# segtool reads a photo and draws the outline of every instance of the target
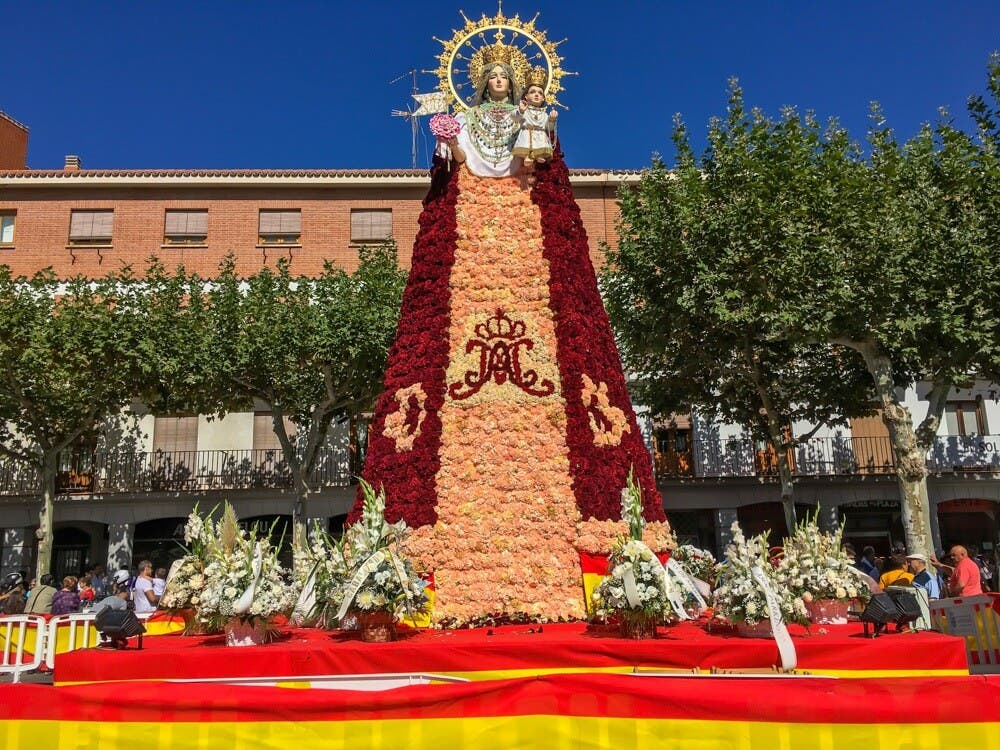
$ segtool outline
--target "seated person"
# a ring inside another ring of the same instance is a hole
[[[936,573],[928,570],[928,559],[925,555],[918,553],[910,553],[906,558],[909,569],[914,575],[912,583],[913,586],[924,589],[927,593],[929,599],[935,599],[940,598],[941,593]]]
[[[883,590],[888,586],[897,585],[911,585],[914,577],[912,573],[906,570],[906,561],[905,557],[894,555],[887,559],[885,570],[879,579],[879,584]]]

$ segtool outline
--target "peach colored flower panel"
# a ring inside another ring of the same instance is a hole
[[[580,515],[573,492],[566,441],[566,413],[556,356],[555,327],[548,297],[549,267],[542,253],[539,211],[517,179],[479,179],[462,170],[456,208],[458,235],[450,283],[451,299],[446,398],[441,410],[440,468],[436,476],[438,523],[415,530],[408,548],[422,566],[434,571],[436,592],[434,620],[461,622],[498,613],[522,613],[554,619],[573,619],[585,616],[579,560],[574,543]]]
[[[596,383],[584,373],[582,379],[583,386],[581,396],[584,406],[587,410],[591,429],[593,433],[595,446],[616,446],[620,444],[624,433],[630,432],[630,427],[626,413],[621,409],[610,404],[607,384],[603,382]]]
[[[421,384],[417,383],[397,391],[394,396],[398,406],[397,410],[386,416],[383,434],[393,440],[397,451],[412,451],[414,443],[419,435],[426,415],[425,403],[427,396]]]
[[[578,524],[576,546],[580,551],[599,554],[610,554],[617,540],[629,537],[628,523],[620,520],[598,520],[593,517]],[[676,540],[668,522],[655,521],[646,523],[643,530],[643,542],[656,552],[663,552],[677,548]]]

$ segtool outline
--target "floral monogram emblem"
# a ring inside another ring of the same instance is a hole
[[[394,397],[397,402],[397,409],[386,416],[383,434],[394,441],[397,451],[412,451],[416,439],[419,435],[421,427],[426,416],[425,403],[427,396],[419,382],[408,387],[397,390]]]
[[[494,315],[474,328],[476,338],[469,339],[465,348],[466,354],[477,352],[479,356],[478,369],[467,371],[462,382],[451,383],[449,393],[455,400],[463,400],[475,394],[491,379],[500,386],[508,381],[526,393],[540,397],[550,396],[556,388],[550,379],[539,380],[539,374],[533,369],[522,370],[521,355],[533,349],[534,342],[525,336],[526,328],[524,321],[516,321],[507,316],[501,308]]]
[[[623,410],[610,404],[607,384],[603,382],[595,383],[584,373],[582,379],[583,387],[581,396],[584,407],[586,408],[594,438],[594,446],[616,446],[620,444],[624,433],[630,432],[627,416]]]

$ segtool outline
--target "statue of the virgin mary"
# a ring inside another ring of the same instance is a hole
[[[518,134],[518,92],[530,67],[524,51],[525,38],[540,45],[549,66],[547,95],[552,102],[559,89],[560,59],[535,25],[499,15],[468,23],[444,49],[441,75],[459,103],[453,74],[460,60],[468,60],[475,91],[459,118],[463,129],[436,160],[422,213],[395,343],[390,351],[383,392],[377,404],[363,477],[374,486],[385,486],[387,521],[403,519],[414,529],[409,554],[434,577],[434,621],[458,624],[495,616],[570,619],[586,616],[579,554],[609,551],[616,535],[627,533],[621,518],[621,495],[631,469],[643,491],[648,544],[659,550],[672,543],[646,447],[631,406],[614,339],[598,291],[586,235],[558,143],[552,159],[536,166],[530,186],[511,153]],[[495,28],[496,41],[467,56],[468,42]],[[517,38],[504,44],[504,33]]]

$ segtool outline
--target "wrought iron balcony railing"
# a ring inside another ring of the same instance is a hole
[[[74,456],[67,454],[61,462],[56,488],[57,494],[110,494],[144,492],[180,492],[264,488],[291,488],[293,483],[292,473],[280,450],[210,450],[206,451],[150,452],[100,452],[93,456]],[[322,452],[309,480],[313,487],[340,486],[349,484],[351,474],[348,456],[343,450]],[[0,495],[30,495],[38,493],[38,476],[35,469],[4,460],[0,465]]]
[[[264,488],[291,489],[292,473],[279,450],[213,450],[169,452],[100,452],[94,456],[65,455],[57,480],[57,494],[114,494],[150,492],[183,492]],[[776,454],[750,438],[694,439],[691,451],[657,455],[656,467],[658,479],[690,477],[716,478],[735,477],[777,477],[778,463]],[[790,450],[790,466],[795,477],[893,475],[895,463],[888,437],[834,437],[812,439]],[[937,438],[926,460],[930,472],[1000,474],[1000,435],[986,436],[954,436]],[[309,479],[313,487],[347,486],[355,472],[345,449],[324,451]],[[36,470],[9,460],[0,461],[0,496],[37,495],[39,484]]]
[[[778,457],[774,451],[749,438],[740,437],[727,439],[695,439],[691,450],[686,456],[668,455],[658,456],[657,473],[660,478],[685,477],[742,477],[778,475]],[[890,475],[895,473],[896,467],[890,441],[887,437],[816,437],[789,450],[789,463],[794,477],[841,475],[845,476]],[[929,472],[1000,473],[1000,436],[949,436],[937,438],[927,456],[927,464]]]

